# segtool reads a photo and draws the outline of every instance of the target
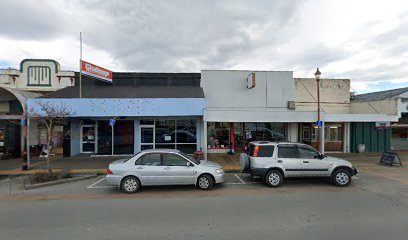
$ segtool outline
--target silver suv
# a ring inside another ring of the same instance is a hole
[[[334,184],[338,186],[344,187],[349,185],[353,176],[358,174],[357,169],[353,167],[351,163],[346,160],[323,155],[309,145],[299,143],[279,142],[256,141],[249,144],[248,153],[242,153],[240,156],[241,171],[256,176],[258,176],[265,180],[266,184],[271,187],[279,187],[282,183],[284,178],[297,177],[326,177]]]
[[[224,182],[224,171],[220,165],[216,163],[208,161],[199,161],[178,150],[168,149],[157,149],[155,150],[144,150],[129,159],[118,160],[111,163],[107,171],[106,179],[108,183],[117,186],[123,191],[127,193],[133,193],[138,191],[141,186],[156,185],[194,185],[203,190],[210,190],[214,184]]]

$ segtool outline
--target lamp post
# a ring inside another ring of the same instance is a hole
[[[321,73],[319,70],[319,68],[317,68],[317,69],[314,75],[315,75],[315,77],[317,85],[317,126],[318,124],[317,133],[317,150],[320,151],[321,151],[321,146],[320,121],[320,79]]]

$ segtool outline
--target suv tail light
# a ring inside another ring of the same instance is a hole
[[[112,175],[113,173],[109,168],[107,171],[107,175]]]
[[[254,154],[253,152],[253,157],[258,157],[259,147],[259,145],[257,145],[256,147],[255,145]]]

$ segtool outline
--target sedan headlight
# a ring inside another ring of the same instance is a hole
[[[221,167],[220,169],[216,169],[215,171],[217,174],[221,174],[225,172],[224,171]]]

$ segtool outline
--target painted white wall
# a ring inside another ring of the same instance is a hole
[[[287,102],[295,99],[294,89],[293,72],[289,71],[275,71],[271,72],[266,71],[228,70],[202,70],[201,75],[201,86],[203,89],[207,100],[206,109],[221,108],[278,108],[284,111],[289,111],[287,108]],[[256,84],[255,88],[247,89],[247,78],[250,73],[255,73],[256,79]]]

